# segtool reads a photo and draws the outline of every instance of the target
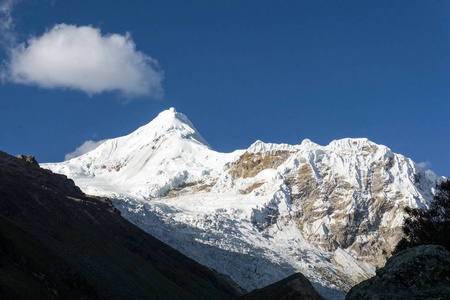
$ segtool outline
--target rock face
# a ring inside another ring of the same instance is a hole
[[[0,151],[0,299],[207,299],[233,299],[243,294],[243,290],[228,278],[195,262],[136,227],[120,216],[120,212],[112,205],[111,201],[92,196],[86,196],[70,179],[41,168],[27,159],[18,159]]]
[[[342,297],[353,285],[374,275],[375,268],[383,265],[400,238],[405,206],[426,208],[433,197],[433,189],[442,179],[404,156],[394,153],[387,147],[362,138],[334,140],[324,147],[305,139],[298,145],[274,144],[257,141],[247,149],[224,153],[213,151],[185,115],[169,110],[161,113],[157,118],[128,135],[107,141],[94,150],[74,159],[55,164],[43,164],[44,167],[73,179],[86,193],[109,197],[123,216],[141,228],[201,263],[228,275],[249,291],[266,286],[297,272],[304,274],[321,294],[336,297],[335,290]]]
[[[346,299],[350,300],[373,299],[450,299],[450,252],[442,246],[432,245],[424,245],[405,250],[393,256],[389,259],[384,267],[376,271],[376,276],[368,280],[362,282],[351,289],[347,295]]]
[[[312,285],[306,277],[300,273],[296,273],[280,281],[270,285],[261,289],[255,290],[241,298],[244,300],[267,300],[271,299],[284,300],[292,300],[296,299],[299,300],[323,300],[322,296],[314,289]]]

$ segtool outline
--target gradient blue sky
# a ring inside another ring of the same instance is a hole
[[[61,161],[85,141],[118,137],[129,133],[152,120],[159,112],[172,106],[186,115],[215,150],[225,152],[246,148],[258,139],[267,142],[298,144],[306,138],[324,146],[333,140],[348,137],[366,137],[418,162],[426,162],[429,168],[438,174],[450,177],[450,95],[449,91],[450,1],[154,1],[0,1],[9,9],[1,15],[3,19],[1,58],[3,71],[0,89],[0,149],[14,155],[21,153],[35,156],[39,162]],[[124,95],[123,91],[109,91],[89,94],[80,89],[66,88],[48,88],[11,79],[9,70],[11,50],[32,37],[38,38],[59,24],[97,27],[105,37],[115,33],[125,36],[128,31],[137,51],[158,61],[158,72],[164,72],[163,96],[156,100],[149,95]]]

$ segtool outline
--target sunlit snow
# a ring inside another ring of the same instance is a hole
[[[339,248],[332,252],[313,245],[301,231],[328,237],[328,229],[339,221],[332,215],[318,219],[313,224],[297,225],[291,216],[300,209],[292,204],[291,194],[299,192],[286,184],[287,177],[297,173],[304,164],[311,166],[315,179],[319,182],[325,180],[323,169],[332,165],[332,176],[343,179],[353,186],[364,189],[362,172],[370,169],[378,162],[393,164],[388,172],[380,173],[389,183],[382,196],[388,199],[395,193],[405,195],[403,201],[412,206],[426,206],[432,195],[428,186],[432,186],[438,178],[433,172],[420,169],[409,159],[394,153],[388,148],[365,139],[345,139],[333,141],[327,146],[321,146],[305,139],[300,145],[270,144],[257,141],[246,150],[240,150],[230,153],[220,153],[213,150],[184,115],[172,108],[159,114],[157,118],[126,136],[106,141],[96,149],[81,156],[61,163],[43,164],[44,167],[72,178],[85,193],[110,197],[125,218],[190,257],[209,267],[226,274],[249,291],[270,284],[295,272],[302,272],[326,299],[344,299],[345,293],[342,286],[323,275],[320,270],[339,278],[344,274],[352,278],[373,276],[375,270],[373,266],[360,261],[345,249]],[[267,168],[251,178],[232,178],[229,171],[243,153],[270,153],[278,150],[290,152],[290,156],[275,169]],[[392,215],[386,212],[381,221],[387,227],[399,226],[403,220],[403,214]],[[363,196],[355,191],[348,194],[352,204],[344,208],[349,213]],[[269,218],[271,213],[276,213],[277,217],[272,225],[262,229],[257,226]],[[313,206],[319,211],[328,209],[329,203],[320,199]],[[413,176],[417,173],[422,174],[420,184],[415,184]],[[362,235],[357,238],[363,242],[370,238]],[[343,188],[338,187],[337,192],[348,193]],[[256,187],[247,193],[242,192],[250,187]],[[420,190],[421,185],[428,189]]]

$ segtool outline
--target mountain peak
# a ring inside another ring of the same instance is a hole
[[[272,152],[281,150],[282,151],[296,151],[299,147],[295,145],[284,144],[286,143],[279,144],[271,143],[265,143],[260,140],[258,140],[252,144],[247,150],[248,152],[253,153],[259,153]]]
[[[334,140],[329,143],[329,146],[333,147],[348,148],[361,148],[367,146],[371,146],[376,145],[375,143],[366,138],[341,138],[343,139]]]
[[[175,108],[174,107],[170,107],[170,108],[159,113],[158,116],[149,123],[147,125],[156,123],[165,124],[170,124],[177,120],[182,121],[180,122],[186,123],[190,126],[192,126],[192,124],[189,120],[184,114],[177,112]],[[145,127],[146,125],[142,126]]]
[[[170,107],[170,108],[159,113],[157,117],[147,124],[139,128],[133,133],[130,135],[134,135],[151,134],[155,137],[164,135],[177,134],[186,139],[191,139],[210,148],[209,143],[203,138],[186,115],[183,114],[176,111],[175,107]]]

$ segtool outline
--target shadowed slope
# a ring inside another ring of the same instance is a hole
[[[55,174],[23,159],[18,159],[0,151],[0,296],[8,298],[48,298],[80,299],[84,298],[113,299],[121,298],[184,299],[232,299],[242,294],[242,290],[229,279],[199,264],[144,232],[121,217],[109,200],[84,195],[75,184],[64,176]]]

